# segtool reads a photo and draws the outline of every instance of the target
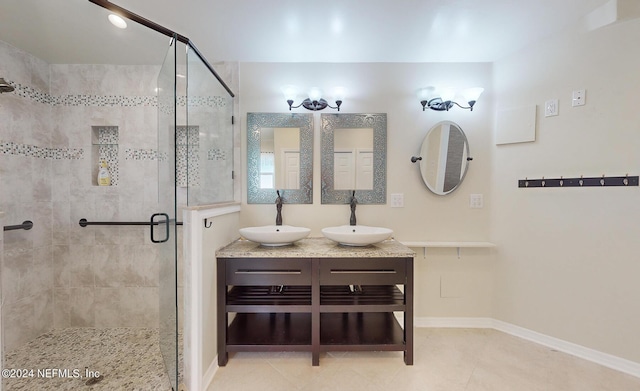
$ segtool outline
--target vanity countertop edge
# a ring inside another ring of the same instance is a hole
[[[257,243],[241,238],[220,249],[216,253],[216,257],[221,258],[392,258],[415,257],[415,252],[398,241],[391,239],[378,243],[366,246],[344,246],[322,237],[312,237],[300,240],[290,245],[284,246],[263,246]]]

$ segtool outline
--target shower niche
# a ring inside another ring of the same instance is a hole
[[[118,186],[118,149],[119,131],[118,126],[91,126],[92,151],[91,159],[92,165],[92,185],[98,186],[97,178],[100,162],[105,161],[107,165],[111,178],[111,186]]]

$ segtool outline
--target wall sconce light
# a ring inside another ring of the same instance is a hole
[[[288,85],[281,88],[289,107],[289,111],[293,108],[297,108],[301,106],[309,110],[318,111],[325,109],[327,107],[340,111],[340,107],[343,101],[346,90],[342,87],[337,87],[334,89],[335,107],[328,104],[328,103],[322,96],[322,91],[316,87],[311,88],[308,93],[308,97],[302,101],[299,105],[293,107],[294,101],[298,94],[298,91],[296,87],[292,85]]]
[[[469,106],[462,106],[453,100],[456,95],[456,90],[449,88],[443,89],[440,91],[436,91],[435,87],[427,87],[419,90],[418,93],[418,99],[419,99],[424,111],[427,107],[433,110],[440,111],[447,111],[455,105],[463,109],[468,109],[472,111],[475,104],[484,89],[480,87],[469,88],[462,91],[461,94]]]

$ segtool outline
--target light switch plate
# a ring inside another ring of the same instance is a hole
[[[552,99],[545,102],[545,117],[556,116],[558,115],[558,99]]]
[[[470,194],[470,208],[483,208],[483,195],[481,194]]]
[[[395,194],[391,194],[391,207],[396,208],[400,207],[404,207],[404,194],[402,193],[393,193]]]

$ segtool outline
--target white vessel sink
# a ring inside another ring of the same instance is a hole
[[[241,236],[251,241],[259,243],[266,246],[282,246],[291,244],[296,241],[304,238],[308,236],[311,230],[309,228],[284,225],[279,226],[275,225],[267,225],[269,226],[251,227],[241,228],[239,232]]]
[[[329,227],[322,229],[322,234],[326,237],[343,245],[354,246],[364,246],[380,242],[390,238],[393,233],[391,229],[379,227],[375,227],[359,225],[352,226],[348,225],[342,225],[344,226]]]

